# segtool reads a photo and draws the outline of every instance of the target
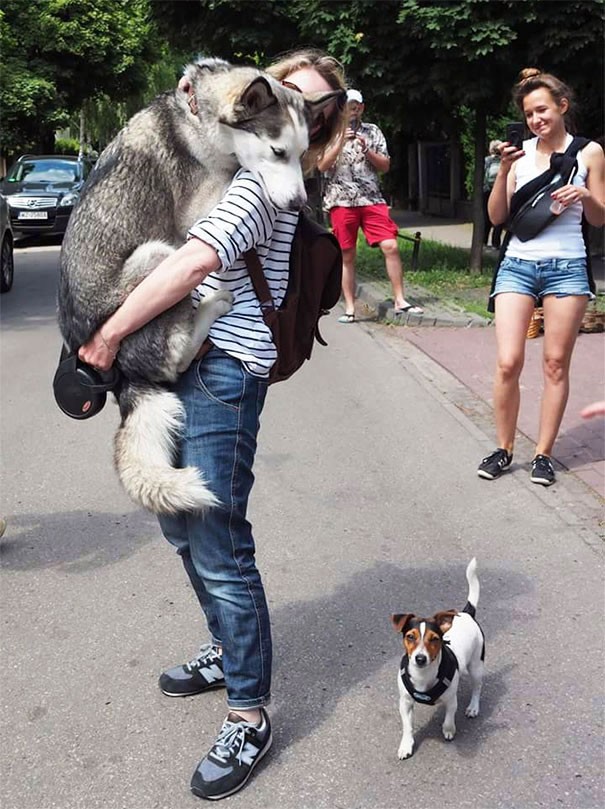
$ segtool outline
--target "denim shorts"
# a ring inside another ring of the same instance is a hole
[[[499,267],[492,297],[505,292],[512,292],[529,295],[537,299],[547,295],[562,297],[573,295],[585,295],[592,299],[593,296],[589,288],[586,257],[567,259],[545,259],[533,261],[511,257],[505,257]]]

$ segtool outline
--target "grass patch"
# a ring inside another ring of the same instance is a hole
[[[483,271],[480,275],[469,272],[470,250],[423,239],[420,246],[418,266],[418,270],[412,270],[413,243],[406,240],[399,240],[400,248],[404,269],[406,288],[413,292],[415,287],[420,288],[414,296],[422,303],[428,303],[433,299],[487,318],[494,317],[487,310],[487,301],[493,273],[497,259],[496,253],[484,256]],[[381,251],[377,248],[370,248],[360,234],[357,247],[357,270],[360,275],[370,279],[384,281],[386,277],[384,261]]]

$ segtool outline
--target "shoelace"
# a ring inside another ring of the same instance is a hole
[[[207,663],[212,662],[216,660],[220,660],[222,656],[218,652],[215,646],[209,643],[201,646],[200,650],[197,656],[186,664],[185,668],[191,672],[198,669]]]
[[[220,731],[213,747],[209,754],[224,763],[234,754],[241,764],[241,756],[246,740],[246,730],[255,726],[245,722],[233,723],[226,719]]]

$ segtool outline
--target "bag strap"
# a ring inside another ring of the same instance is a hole
[[[268,326],[267,319],[270,314],[275,311],[275,305],[263,270],[256,249],[252,248],[244,253],[244,258],[255,293],[259,301],[263,318]]]
[[[557,174],[567,178],[567,183],[576,164],[577,153],[590,142],[587,138],[575,136],[570,144],[563,153],[555,153],[551,155],[549,168],[537,177],[524,185],[512,195],[510,206],[509,218],[512,219],[519,209],[539,191],[547,185],[549,185]]]

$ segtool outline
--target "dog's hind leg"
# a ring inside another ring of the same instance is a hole
[[[480,697],[484,673],[484,664],[481,659],[476,661],[472,661],[468,668],[469,674],[471,680],[472,690],[471,698],[465,713],[467,717],[473,718],[479,715],[480,707]]]
[[[187,345],[183,347],[177,370],[180,374],[187,369],[197,354],[202,344],[206,338],[212,325],[216,319],[230,311],[233,303],[233,296],[231,292],[224,290],[220,290],[203,298],[195,312],[193,323],[193,331]]]

